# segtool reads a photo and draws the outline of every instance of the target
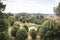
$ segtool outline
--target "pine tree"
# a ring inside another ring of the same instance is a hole
[[[59,5],[56,7],[54,7],[54,11],[57,16],[60,16],[60,2]]]
[[[1,1],[0,3],[0,32],[5,31],[8,29],[7,20],[6,20],[4,15],[3,12],[5,9],[6,5],[4,5]]]
[[[7,20],[6,20],[4,15],[3,12],[5,10],[5,6],[7,5],[4,5],[0,0],[0,40],[8,40],[9,38],[9,36],[7,32],[8,28]]]

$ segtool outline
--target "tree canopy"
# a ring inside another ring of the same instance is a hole
[[[60,16],[60,2],[59,5],[56,7],[54,7],[54,11],[57,16]]]
[[[5,9],[6,5],[4,5],[1,1],[0,6],[0,32],[3,31],[7,30],[8,28],[7,19],[6,21],[4,14],[3,16],[3,12]]]

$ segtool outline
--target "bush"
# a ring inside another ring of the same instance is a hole
[[[58,40],[60,37],[60,26],[54,21],[50,20],[46,20],[42,25],[43,26],[39,29],[39,33],[41,37],[41,40]]]
[[[33,30],[30,30],[30,36],[31,36],[33,40],[36,39],[37,33],[35,29],[31,29]]]
[[[8,20],[11,26],[13,26],[16,19],[15,20],[15,16],[10,16],[9,15]]]
[[[24,27],[28,33],[28,26],[26,25],[24,25]]]
[[[39,36],[39,30],[41,26],[40,25],[37,29],[37,32]]]
[[[19,28],[18,26],[14,27],[13,26],[11,33],[12,36],[15,37],[16,37],[16,34]]]
[[[7,33],[3,32],[0,32],[0,40],[9,40],[9,35],[8,37]]]
[[[19,29],[16,34],[16,39],[19,40],[26,40],[28,36],[26,29],[22,28],[24,29]]]
[[[0,32],[5,31],[9,30],[8,29],[8,24],[6,20],[4,19],[2,20],[0,20]]]
[[[14,21],[10,21],[10,25],[13,26],[14,25]]]

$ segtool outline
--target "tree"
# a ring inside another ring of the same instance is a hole
[[[33,30],[30,30],[30,36],[31,36],[33,40],[35,40],[37,35],[37,31],[35,29],[31,29]]]
[[[28,33],[28,26],[26,25],[24,25],[24,27]]]
[[[19,29],[16,34],[16,39],[19,40],[26,40],[28,36],[26,29],[22,28],[23,29]]]
[[[41,26],[38,26],[37,30],[38,36],[39,34],[39,30]]]
[[[6,4],[5,6],[1,1],[0,4],[0,19],[1,19],[5,18],[2,12],[2,11],[6,10],[5,9]]]
[[[2,1],[1,3],[0,1],[0,12],[4,11],[5,10],[5,6],[7,5],[3,5]]]
[[[9,36],[4,32],[1,32],[0,35],[0,40],[9,40]]]
[[[14,20],[11,20],[10,23],[11,26],[15,25],[14,24]]]
[[[54,11],[57,16],[60,16],[60,2],[59,5],[56,7],[54,7]]]
[[[11,16],[9,17],[8,18],[9,22],[11,26],[13,26],[15,21],[15,16]]]
[[[0,4],[0,32],[8,30],[8,24],[6,19],[5,18],[5,17],[2,12],[6,9],[5,8],[6,4],[5,6],[1,1]]]
[[[9,23],[5,20],[1,20],[0,18],[0,32],[5,31],[9,30],[8,29],[8,24],[6,23]]]
[[[41,36],[41,40],[59,40],[60,38],[59,39],[60,35],[59,32],[60,34],[60,28],[59,23],[56,23],[56,21],[51,20],[48,20],[44,21],[44,22],[40,28],[39,31],[39,35]]]
[[[11,31],[11,35],[16,38],[16,34],[19,28],[18,26],[14,27],[13,27]]]
[[[4,14],[6,18],[7,20],[9,16],[14,16],[14,14],[13,14],[9,12],[10,13],[4,13]]]

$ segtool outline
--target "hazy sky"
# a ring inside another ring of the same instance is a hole
[[[53,11],[53,7],[56,6],[57,6],[57,5],[59,1],[60,0],[7,0],[3,2],[7,5],[6,6],[5,12],[18,13],[22,12],[33,13],[50,13],[48,14],[55,13]]]

